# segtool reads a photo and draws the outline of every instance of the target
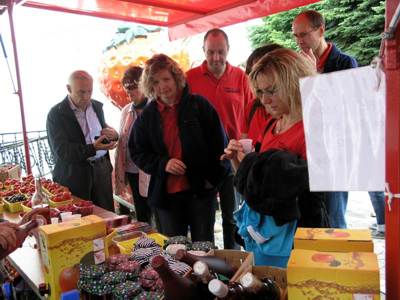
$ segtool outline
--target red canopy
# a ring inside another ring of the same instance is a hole
[[[209,30],[210,28],[221,27],[272,14],[320,1],[318,0],[287,0],[283,1],[271,0],[138,0],[134,1],[124,0],[95,0],[91,1],[69,0],[41,0],[37,1],[15,1],[22,2],[24,6],[94,16],[105,18],[135,22],[146,24],[168,27],[170,39],[176,39]]]

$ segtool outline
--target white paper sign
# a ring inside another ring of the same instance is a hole
[[[301,79],[300,84],[307,151],[307,156],[311,191],[344,191],[348,190],[383,191],[385,179],[385,78],[384,73],[368,66]]]

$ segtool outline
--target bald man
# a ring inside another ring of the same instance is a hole
[[[228,135],[229,139],[239,139],[241,136],[241,128],[244,123],[244,110],[253,97],[246,74],[240,68],[230,65],[227,59],[229,51],[229,40],[227,34],[221,29],[215,28],[208,31],[203,38],[203,51],[206,58],[201,65],[188,71],[187,74],[187,81],[190,89],[193,93],[201,95],[207,99],[213,106],[216,110]],[[237,209],[238,204],[235,198],[233,183],[233,176],[232,174],[227,177],[219,188],[220,203],[222,214],[222,221],[224,245],[224,249],[239,249],[239,245],[234,240],[236,226],[233,217],[233,212]]]
[[[85,71],[79,70],[73,72],[69,77],[67,88],[68,94],[64,100],[54,106],[48,114],[46,124],[49,143],[55,162],[55,166],[52,173],[54,181],[68,187],[74,195],[87,200],[91,200],[95,204],[110,211],[114,211],[111,175],[112,167],[108,151],[116,147],[118,136],[117,131],[106,124],[102,104],[91,98],[93,87],[93,78]]]

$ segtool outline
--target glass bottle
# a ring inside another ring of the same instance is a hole
[[[154,270],[158,273],[163,283],[164,289],[164,294],[165,300],[174,300],[178,299],[183,300],[187,300],[198,299],[197,294],[197,290],[195,284],[189,279],[181,276],[174,272],[169,266],[166,260],[161,256],[159,255],[154,257],[151,261],[151,265]]]
[[[32,204],[32,208],[36,208],[44,207],[44,205],[47,200],[45,195],[44,195],[41,183],[41,181],[40,177],[35,177],[35,181],[34,179],[35,185],[35,191],[33,195],[32,196],[31,202]]]
[[[247,272],[240,280],[240,282],[247,292],[252,295],[252,299],[260,299],[279,300],[281,296],[281,291],[278,285],[272,280],[268,278],[261,280],[251,273]]]
[[[207,264],[208,268],[213,272],[223,275],[230,278],[234,275],[237,269],[229,264],[221,258],[213,256],[197,256],[190,253],[184,250],[178,250],[175,256],[176,259],[184,262],[193,267],[193,266],[196,261],[201,261]]]
[[[213,294],[219,299],[228,300],[245,300],[250,299],[247,293],[244,288],[240,283],[234,282],[230,282],[226,284],[221,281],[217,279],[214,279],[209,282],[208,287],[209,291]]]
[[[208,282],[215,278],[215,277],[210,271],[207,264],[201,261],[196,261],[193,266],[193,272],[203,283],[208,284]]]
[[[201,299],[208,300],[214,300],[215,296],[208,290],[208,283],[213,279],[217,278],[217,275],[212,273],[209,269],[206,263],[205,263],[201,261],[198,261],[194,263],[193,267],[193,271],[190,278],[195,282],[198,292],[199,295],[201,295]],[[226,280],[229,281],[229,279]]]

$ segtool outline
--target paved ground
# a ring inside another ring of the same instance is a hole
[[[351,192],[349,196],[348,206],[347,211],[346,217],[349,228],[369,228],[369,226],[376,222],[376,218],[370,216],[373,210],[369,196],[367,192]],[[378,259],[380,268],[381,288],[383,294],[385,290],[385,243],[384,239],[374,239],[374,252],[378,255]],[[220,211],[218,211],[216,216],[215,235],[215,241],[217,246],[221,249],[223,248],[221,217]],[[386,298],[382,294],[381,299],[383,300]]]

